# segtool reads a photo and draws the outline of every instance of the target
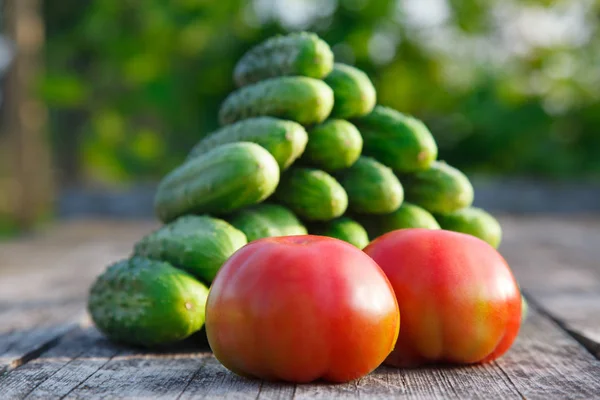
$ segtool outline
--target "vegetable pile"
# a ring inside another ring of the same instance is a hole
[[[206,318],[207,337],[219,361],[241,375],[301,382],[317,379],[344,381],[363,376],[384,361],[399,366],[441,361],[469,363],[492,360],[509,348],[520,326],[522,298],[508,266],[496,250],[501,240],[501,227],[492,215],[473,206],[473,186],[462,172],[438,159],[435,139],[422,121],[377,103],[376,91],[367,74],[352,66],[335,62],[329,45],[313,33],[302,32],[271,38],[249,50],[235,66],[233,79],[238,88],[223,101],[219,114],[220,128],[204,136],[191,150],[187,158],[160,182],[155,199],[155,212],[164,226],[138,241],[130,258],[114,264],[92,285],[88,309],[97,327],[111,339],[135,345],[152,346],[178,341],[201,329]],[[422,275],[409,272],[413,267]]]

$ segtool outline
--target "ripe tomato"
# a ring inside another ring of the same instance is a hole
[[[394,366],[414,366],[430,363],[471,363],[491,361],[506,352],[512,344],[518,333],[521,317],[521,300],[519,288],[507,263],[497,251],[484,241],[469,235],[442,230],[414,229],[405,229],[391,232],[378,238],[364,249],[383,269],[394,289],[402,318],[402,325],[396,347],[384,363]]]
[[[374,261],[357,248],[340,240],[321,236],[301,235],[260,239],[250,243],[233,254],[217,274],[210,291],[206,308],[206,331],[209,343],[217,359],[230,370],[244,376],[295,382],[308,382],[318,379],[336,382],[348,381],[366,375],[380,365],[393,348],[398,334],[400,318],[393,291],[385,275]]]

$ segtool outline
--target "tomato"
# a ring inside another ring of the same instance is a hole
[[[521,301],[520,292],[512,272],[503,257],[487,243],[470,235],[442,230],[414,229],[405,229],[391,232],[376,239],[363,250],[383,268],[394,289],[402,318],[402,325],[396,347],[384,364],[400,367],[415,366],[431,363],[465,364],[492,361],[507,351],[517,336],[521,318]]]
[[[334,238],[308,235],[267,238],[253,241],[234,253],[221,268],[212,285],[206,305],[206,333],[215,357],[228,369],[243,376],[302,383],[321,379],[334,382],[345,382],[366,375],[380,365],[393,348],[398,334],[400,318],[394,293],[385,275],[372,259],[350,244]]]

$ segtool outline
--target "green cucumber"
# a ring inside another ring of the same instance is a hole
[[[251,241],[266,237],[270,237],[296,235],[303,235],[307,234],[306,228],[290,210],[280,205],[263,203],[255,206],[238,211],[228,219],[230,223],[245,234],[249,241]]]
[[[474,195],[473,187],[467,177],[459,170],[441,161],[437,161],[432,164],[430,169],[412,174],[402,175],[401,178],[406,194],[406,200],[420,206],[433,213],[450,213],[471,206]]]
[[[243,141],[259,144],[271,153],[278,163],[281,170],[287,169],[304,151],[308,140],[307,133],[303,126],[295,122],[269,117],[257,117],[235,123],[221,128],[211,133],[198,142],[192,149],[188,156],[188,159],[194,158],[224,144]]]
[[[168,174],[160,183],[155,198],[155,212],[162,222],[169,222],[180,216],[188,214],[222,214],[232,212],[243,207],[261,202],[273,193],[278,185],[280,173],[277,162],[269,152],[257,144],[246,142],[237,142],[222,145],[188,161]]]
[[[295,121],[303,125],[308,125],[324,121],[329,115],[333,106],[334,98],[332,89],[321,80],[305,77],[295,76],[273,78],[240,88],[229,95],[222,104],[219,113],[219,119],[222,125],[228,125],[240,120],[261,116],[271,116]]]
[[[246,244],[248,240],[242,232],[223,220],[207,216],[190,216],[183,216],[142,238],[135,246],[134,251],[136,255],[167,262],[190,273],[199,279],[209,284],[213,281],[219,269],[234,252]]]
[[[364,116],[372,111],[376,103],[376,90],[366,73],[352,66],[339,63],[335,63],[332,72],[323,80],[334,90],[334,105],[331,116],[337,118],[348,118]]]
[[[485,241],[495,248],[499,247],[502,237],[502,231],[499,222],[489,213],[482,209],[474,207],[468,207],[457,211],[445,214],[436,214],[435,216],[440,225],[443,229],[448,230],[465,233],[479,238]]]
[[[106,271],[96,279],[91,288],[88,300],[88,310],[97,328],[113,341],[148,347],[156,346],[179,341],[200,330],[205,322],[205,306],[209,290],[191,275],[167,263],[139,257],[129,259],[120,261],[108,267]]]
[[[336,175],[340,183],[346,191],[349,201],[349,209],[354,212],[368,214],[385,214],[390,213],[398,209],[402,203],[404,198],[403,188],[400,182],[391,169],[380,163],[372,157],[361,156],[350,168],[342,171]]]
[[[367,230],[369,236],[373,239],[389,232],[400,229],[416,228],[435,229],[440,229],[440,226],[432,214],[420,207],[404,201],[403,204],[395,211],[389,214],[377,215],[364,215],[360,216],[359,220]]]
[[[274,195],[276,201],[288,207],[293,212],[300,217],[308,221],[326,221],[339,217],[346,211],[348,204],[348,198],[345,191],[338,181],[326,172],[316,169],[311,168],[291,167],[282,177],[281,181]]]
[[[276,76],[298,75],[321,79],[328,75],[332,69],[334,56],[328,44],[313,33],[303,32],[296,32],[283,36],[279,35],[270,38],[252,48],[243,55],[237,63],[234,70],[234,80],[238,87]]]
[[[421,121],[384,106],[377,105],[369,115],[351,120],[357,126],[363,137],[363,154],[373,157],[382,163],[390,167],[396,172],[405,173],[428,169],[436,158],[438,150],[434,138],[426,126]]]
[[[347,242],[361,249],[365,248],[369,243],[369,237],[364,227],[356,221],[347,217],[342,217],[320,224],[314,224],[310,232],[312,234],[333,237]]]
[[[304,152],[300,160],[301,162],[321,169],[330,172],[350,167],[357,160],[361,153],[362,149],[363,141],[359,131],[354,125],[347,121],[338,119],[330,119],[310,130],[309,135],[308,143]]]

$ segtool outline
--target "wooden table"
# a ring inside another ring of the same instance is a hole
[[[155,227],[153,223],[81,221],[57,226],[36,237],[0,245],[0,399],[23,398],[195,398],[413,398],[584,399],[600,398],[600,231],[600,216],[580,217],[526,217],[506,216],[501,219],[506,234],[501,250],[513,268],[531,304],[531,313],[512,349],[501,359],[485,365],[462,367],[401,370],[382,367],[360,380],[338,385],[317,384],[297,385],[277,384],[243,379],[228,372],[211,354],[201,335],[173,348],[158,352],[147,352],[110,343],[91,325],[85,311],[86,293],[92,280],[108,264],[129,254],[134,241]]]

